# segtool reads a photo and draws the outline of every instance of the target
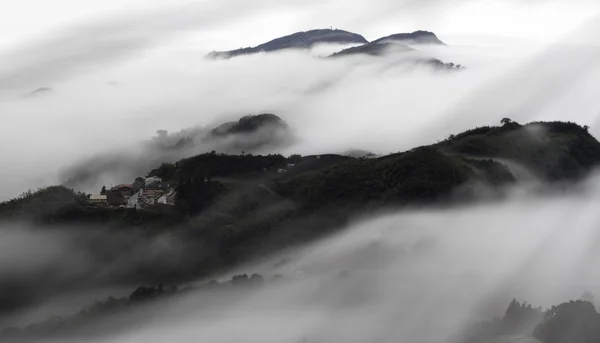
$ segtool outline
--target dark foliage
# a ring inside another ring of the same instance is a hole
[[[220,282],[213,280],[195,287],[191,286],[182,287],[172,286],[166,287],[162,285],[154,286],[140,286],[127,296],[118,298],[110,297],[104,301],[97,301],[81,310],[77,314],[63,318],[59,316],[53,316],[45,321],[29,325],[23,328],[11,327],[3,329],[0,333],[0,339],[24,339],[36,337],[48,337],[60,335],[77,333],[77,329],[84,335],[86,331],[86,325],[91,325],[95,321],[114,315],[119,315],[134,310],[140,306],[157,300],[194,292],[198,293],[205,290],[222,291],[260,287],[266,282],[261,274],[252,274],[249,278],[248,274],[234,275],[231,280]]]
[[[583,343],[600,342],[600,318],[593,304],[586,301],[580,300],[578,301],[572,301],[556,306],[554,306],[544,314],[544,321],[535,329],[534,334],[535,337],[545,343]]]
[[[194,214],[198,213],[214,204],[214,201],[225,192],[225,187],[220,182],[209,181],[200,173],[190,177],[181,177],[177,189],[176,204],[181,213],[188,214]]]
[[[286,159],[280,155],[255,156],[251,155],[242,155],[238,156],[212,153],[200,155],[178,162],[175,166],[175,170],[171,170],[171,175],[178,180],[176,205],[184,213],[195,214],[212,205],[218,197],[224,194],[226,190],[225,186],[221,183],[213,180],[212,178],[244,175],[245,174],[264,174],[275,169],[281,165],[285,164]]]
[[[532,308],[531,304],[525,302],[521,304],[515,299],[513,299],[506,311],[503,321],[504,329],[511,334],[524,333],[531,333],[534,327],[542,321],[543,317],[543,312],[541,308]]]
[[[582,177],[594,167],[600,163],[600,144],[585,128],[571,122],[539,122],[522,125],[505,118],[503,127],[486,127],[468,131],[457,135],[452,139],[436,145],[441,151],[479,157],[507,159],[522,165],[541,177],[550,181],[565,179],[574,179]]]
[[[276,169],[285,164],[286,158],[281,155],[234,155],[218,154],[214,152],[199,155],[179,161],[175,164],[176,170],[173,174],[176,181],[183,177],[186,178],[201,174],[205,177],[209,178],[220,177],[237,176],[250,173],[262,173]]]
[[[244,116],[237,122],[227,123],[220,126],[211,131],[212,135],[217,136],[224,136],[234,134],[245,134],[254,133],[267,127],[284,129],[288,129],[288,124],[276,115],[267,113],[267,114],[252,115]]]
[[[165,181],[175,180],[175,177],[177,169],[177,164],[163,163],[158,168],[154,169],[149,173],[148,173],[147,177],[158,177]],[[144,179],[141,179],[142,183]]]
[[[460,157],[445,155],[432,148],[420,148],[407,153],[392,155],[376,159],[351,159],[324,169],[303,174],[291,179],[279,182],[277,189],[279,193],[300,201],[311,209],[334,204],[357,203],[405,204],[411,202],[432,201],[448,195],[458,186],[478,176],[474,171],[480,166],[486,167],[481,170],[484,174],[494,173],[488,177],[499,183],[514,180],[505,168],[493,162],[475,162],[468,164]]]
[[[479,323],[469,329],[465,335],[459,341],[464,343],[489,341],[498,336],[532,336],[544,343],[595,343],[600,342],[600,316],[596,311],[593,303],[583,300],[572,301],[561,304],[544,311],[540,308],[534,308],[526,303],[520,303],[514,299],[510,304],[503,318],[499,320]]]
[[[42,188],[35,191],[30,190],[22,194],[18,197],[5,202],[0,203],[0,219],[30,219],[51,222],[55,219],[79,209],[86,204],[86,195],[82,193],[78,193],[72,190],[62,186],[51,186],[46,188]]]

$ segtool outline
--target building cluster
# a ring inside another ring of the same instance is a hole
[[[113,187],[105,192],[105,194],[93,195],[88,195],[88,201],[90,204],[115,207],[134,208],[148,208],[158,206],[175,206],[175,201],[176,193],[175,189],[177,184],[164,182],[158,177],[149,177],[147,178],[138,178],[131,184],[121,184]]]

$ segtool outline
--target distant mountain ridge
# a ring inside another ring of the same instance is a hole
[[[370,43],[383,43],[394,42],[401,43],[407,45],[431,44],[436,45],[447,45],[439,39],[433,32],[419,30],[411,33],[404,33],[394,34],[384,37],[378,39]]]
[[[372,42],[363,45],[349,48],[342,50],[331,55],[330,57],[341,57],[345,56],[361,54],[375,56],[381,56],[389,52],[413,52],[417,50],[403,44],[389,43],[380,43]]]
[[[362,36],[358,34],[342,30],[334,29],[318,29],[316,30],[304,31],[277,38],[257,46],[244,48],[228,51],[213,51],[207,57],[220,58],[226,58],[262,52],[269,52],[287,49],[308,49],[319,43],[350,44],[365,44],[369,42]]]
[[[248,115],[243,117],[236,122],[231,122],[225,123],[216,128],[211,131],[212,136],[223,136],[233,134],[246,133],[244,134],[252,133],[271,126],[282,129],[288,129],[288,124],[276,115],[268,113],[255,115]]]
[[[446,63],[438,59],[419,54],[419,51],[411,47],[392,40],[380,42],[375,41],[370,43],[359,46],[348,48],[333,54],[328,58],[337,58],[361,55],[380,57],[393,54],[406,54],[406,62],[422,65],[426,65],[443,70],[459,70],[464,68],[461,64],[456,65],[453,63]]]
[[[286,49],[309,49],[315,45],[320,43],[341,44],[363,44],[350,49],[362,49],[369,54],[374,54],[373,51],[384,48],[374,44],[400,43],[406,45],[421,45],[425,44],[446,45],[432,32],[419,30],[411,33],[401,33],[389,35],[370,42],[361,35],[347,31],[335,29],[317,29],[315,30],[303,31],[277,38],[270,41],[254,47],[249,47],[226,51],[213,51],[207,56],[214,58],[227,58],[264,52],[269,52],[278,51]]]

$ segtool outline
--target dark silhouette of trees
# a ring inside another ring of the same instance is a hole
[[[532,305],[525,302],[522,304],[515,299],[513,299],[506,311],[503,320],[506,330],[511,333],[522,333],[529,332],[542,321],[543,315],[541,308],[532,308]]]
[[[7,218],[32,219],[38,221],[49,222],[53,222],[63,217],[67,217],[87,205],[87,195],[83,193],[79,193],[63,186],[49,186],[51,187],[41,188],[36,191],[29,190],[18,197],[5,202],[0,203],[0,218]]]
[[[574,123],[562,122],[537,122],[521,125],[506,118],[504,126],[471,130],[457,135],[454,140],[445,142],[438,147],[443,151],[449,153],[490,158],[499,158],[517,161],[522,165],[549,181],[581,178],[600,163],[600,143],[582,127]],[[531,135],[532,129],[538,131],[544,138],[543,144],[540,141],[540,135]]]
[[[508,124],[512,123],[512,120],[508,118],[504,118],[501,120],[501,124]]]
[[[505,167],[496,168],[474,161],[469,161],[460,157],[445,155],[434,149],[426,147],[399,154],[395,154],[376,159],[348,159],[322,169],[301,174],[295,177],[279,180],[276,192],[299,201],[309,208],[346,204],[364,204],[374,202],[385,204],[401,204],[409,202],[424,202],[437,200],[447,195],[458,186],[470,179],[486,175],[500,183],[515,180]],[[474,170],[482,172],[477,174]]]
[[[534,330],[533,336],[545,343],[585,343],[600,342],[600,319],[592,303],[580,300],[578,301],[572,301],[553,307],[547,311],[544,317],[544,321]]]
[[[106,195],[107,193],[107,191],[106,186],[102,186],[102,188],[100,192],[101,195]]]
[[[132,187],[133,185],[133,192],[136,193],[145,188],[145,179],[141,177],[137,177],[134,181]]]

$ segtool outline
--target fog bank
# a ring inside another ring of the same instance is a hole
[[[206,341],[217,342],[391,342],[400,339],[414,341],[447,342],[459,337],[466,325],[472,322],[502,316],[511,299],[515,298],[545,307],[579,297],[584,291],[593,290],[600,280],[600,274],[592,261],[599,259],[600,237],[595,230],[600,218],[597,212],[600,179],[596,176],[575,190],[542,196],[518,192],[505,201],[447,209],[405,210],[360,220],[340,233],[304,248],[279,255],[256,265],[248,265],[239,269],[247,273],[259,272],[268,280],[275,275],[283,275],[283,279],[252,290],[217,293],[202,291],[167,301],[160,301],[125,318],[143,318],[140,325],[128,326],[112,334],[107,329],[124,319],[114,315],[105,324],[97,323],[100,337],[90,340],[96,342],[161,342],[174,340],[184,342]]]

